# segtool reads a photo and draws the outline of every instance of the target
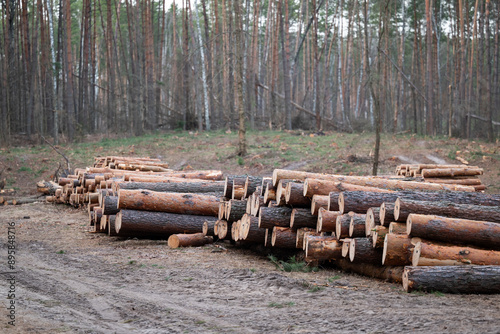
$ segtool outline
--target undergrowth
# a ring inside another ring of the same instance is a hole
[[[281,260],[277,259],[274,255],[269,255],[268,257],[271,262],[275,265],[277,269],[287,272],[314,272],[318,271],[318,268],[309,266],[305,262],[301,261],[297,261],[296,257],[292,256],[286,261]]]

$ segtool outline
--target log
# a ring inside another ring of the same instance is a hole
[[[55,195],[56,190],[62,188],[61,185],[58,184],[52,181],[39,181],[37,184],[37,191],[46,195]]]
[[[232,194],[231,199],[235,199],[240,200],[244,198],[245,194],[245,187],[246,177],[244,178],[234,178],[233,181],[232,190]]]
[[[372,236],[373,247],[376,248],[383,248],[384,246],[385,237],[388,232],[388,228],[384,226],[380,225],[377,225],[374,229]]]
[[[272,247],[272,229],[265,229],[266,233],[265,234],[265,239],[264,246],[267,247]]]
[[[351,262],[364,263],[381,264],[382,258],[382,249],[373,248],[372,243],[372,239],[364,237],[362,238],[352,238],[349,245],[349,258]]]
[[[296,231],[291,229],[292,228],[284,227],[274,226],[272,233],[271,246],[279,248],[290,248],[295,249],[296,243]]]
[[[444,217],[432,215],[410,214],[407,220],[407,234],[425,239],[447,242],[451,240],[455,243],[460,244],[470,244],[481,248],[495,250],[500,250],[500,224],[492,222],[462,219]]]
[[[213,242],[213,238],[211,236],[207,236],[202,233],[196,233],[192,234],[177,234],[171,235],[168,239],[168,245],[170,248],[187,247],[197,247],[205,245]]]
[[[263,179],[262,177],[252,176],[247,176],[246,181],[245,179],[244,194],[244,198],[247,198],[257,190],[257,187],[261,186]]]
[[[222,220],[226,218],[227,207],[228,205],[228,201],[221,201],[219,204],[218,214],[217,216],[219,220]]]
[[[366,214],[365,225],[365,236],[369,237],[370,236],[372,235],[373,229],[377,226],[381,225],[380,222],[380,207],[374,207],[368,209]]]
[[[394,202],[385,202],[381,204],[380,209],[380,222],[383,226],[392,222],[396,220],[394,216]]]
[[[260,207],[265,205],[264,198],[264,197],[257,194],[254,196],[254,200],[251,206],[251,210],[250,214],[254,216],[258,216],[260,208]]]
[[[202,233],[206,236],[216,236],[216,234],[214,232],[214,227],[217,221],[215,220],[205,220],[202,227]]]
[[[294,207],[311,208],[311,199],[303,195],[304,189],[304,183],[289,182],[286,186],[285,193],[285,202],[289,205]]]
[[[261,193],[258,195],[263,196],[264,196],[266,189],[268,186],[272,187],[272,178],[268,177],[264,177],[262,180],[261,189]]]
[[[230,199],[232,198],[233,188],[233,180],[237,178],[241,179],[243,178],[246,180],[247,175],[230,175],[225,178],[224,187],[224,197]]]
[[[454,178],[428,178],[424,180],[426,182],[435,183],[456,184],[472,186],[477,186],[482,185],[481,179],[477,178],[460,179]]]
[[[286,191],[286,187],[289,182],[293,182],[290,180],[280,180],[277,187],[276,192],[276,199],[277,205],[282,206],[286,204],[286,198],[285,200]]]
[[[473,168],[465,167],[463,168],[450,168],[442,169],[444,168],[428,169],[422,169],[421,173],[424,178],[441,177],[469,176],[482,175],[484,170],[481,168]]]
[[[107,168],[103,168],[87,167],[86,172],[89,173],[108,173],[116,176],[135,175],[133,176],[141,175],[158,176],[162,177],[163,176],[181,178],[185,178],[207,180],[212,180],[216,181],[223,180],[223,175],[221,171],[213,170],[187,171],[183,172],[179,171],[161,172],[162,173],[148,171],[142,172],[131,171],[123,170],[119,170]],[[124,179],[128,181],[127,177]]]
[[[380,207],[381,204],[385,202],[394,202],[398,197],[396,192],[391,193],[387,193],[351,191],[347,191],[339,194],[338,205],[339,203],[339,211],[342,213],[351,211],[359,213],[366,213],[367,210],[372,207]]]
[[[303,248],[304,241],[304,237],[307,232],[315,232],[315,230],[311,228],[303,227],[305,228],[301,228],[297,229],[296,240],[296,248]]]
[[[326,209],[327,211],[329,204],[330,199],[329,195],[313,195],[311,202],[311,212],[312,214],[317,216],[319,213],[320,208]]]
[[[181,233],[197,233],[202,232],[203,224],[206,220],[206,216],[201,216],[189,215],[161,212],[143,211],[123,209],[116,215],[115,227],[118,234],[120,235],[124,233],[130,235],[136,234],[139,236],[150,235],[160,237],[166,237],[172,234]]]
[[[373,278],[375,278],[390,282],[401,283],[403,274],[403,267],[394,266],[383,266],[375,264],[367,263],[353,263],[346,259],[339,259],[334,263],[342,270],[347,272],[351,272]]]
[[[473,204],[487,206],[500,206],[500,194],[488,194],[473,192],[434,192],[412,191],[398,191],[398,197],[408,199],[426,201],[448,201],[453,202],[459,204]]]
[[[349,237],[351,238],[366,237],[366,232],[365,228],[366,220],[366,214],[352,214],[351,219],[349,227]]]
[[[223,220],[219,220],[218,223],[218,238],[221,240],[227,239],[231,239],[231,229],[232,227],[227,221]]]
[[[348,258],[349,257],[350,247],[350,242],[353,240],[349,238],[345,238],[340,240],[338,240],[342,242],[342,257]]]
[[[123,182],[118,184],[117,187],[118,190],[125,189],[131,190],[144,189],[159,192],[169,192],[192,193],[220,193],[221,197],[224,190],[224,182],[220,181],[207,181],[203,182],[195,182],[171,183],[135,182]]]
[[[270,202],[271,201],[275,201],[276,199],[276,194],[277,188],[268,183],[265,190],[264,195],[264,201],[266,204]]]
[[[314,229],[311,231],[305,231],[302,238],[302,244],[297,245],[295,246],[299,246],[296,248],[299,248],[305,251],[306,250],[307,242],[309,239],[310,238],[322,236],[322,234],[320,233],[315,232]]]
[[[313,228],[316,230],[317,220],[318,220],[317,216],[315,216],[311,214],[309,209],[299,208],[294,208],[291,215],[290,219],[290,223],[289,227],[296,230],[300,228],[306,227]]]
[[[145,210],[166,212],[193,215],[204,215],[217,217],[219,209],[219,198],[215,196],[202,195],[186,193],[174,193],[154,192],[147,190],[120,190],[118,193],[118,208],[122,209]]]
[[[243,200],[239,200],[233,199],[227,202],[226,211],[225,217],[228,222],[229,223],[233,223],[233,222],[241,219],[246,212],[246,207],[247,201]]]
[[[412,261],[412,256],[413,252],[414,244],[412,244],[412,238],[407,235],[389,234],[391,233],[385,235],[383,247],[382,264],[385,265],[402,266],[407,265],[411,265]]]
[[[118,208],[118,196],[107,196],[103,198],[103,203],[101,207],[103,211],[103,214],[108,215],[115,215],[121,210],[119,209]]]
[[[116,215],[108,215],[107,224],[107,230],[108,236],[117,236],[117,234],[115,226]]]
[[[379,177],[346,176],[342,175],[325,174],[304,172],[300,171],[294,171],[279,169],[275,169],[273,172],[273,185],[277,185],[281,179],[286,179],[303,181],[307,178],[311,178],[320,179],[338,182],[344,182],[357,185],[381,188],[391,190],[409,190],[442,191],[466,191],[473,192],[475,191],[473,187],[457,185],[452,185],[428,183],[411,181],[403,181],[400,179],[390,179]]]
[[[407,234],[407,230],[406,223],[391,222],[389,225],[389,233],[394,234]]]
[[[412,257],[412,266],[435,266],[458,265],[478,264],[479,265],[500,265],[500,251],[486,250],[463,246],[445,245],[434,243],[427,241],[420,241],[415,246]]]
[[[343,191],[359,191],[382,192],[387,193],[392,191],[390,190],[373,187],[362,186],[348,183],[346,182],[341,182],[331,181],[319,179],[307,178],[304,182],[304,188],[303,192],[304,196],[311,197],[314,195],[327,195],[331,192],[335,192],[339,193]]]
[[[439,202],[433,201],[417,201],[398,198],[395,203],[394,215],[396,221],[405,221],[411,213],[435,215],[458,218],[493,222],[500,223],[500,207],[469,204],[458,204],[453,202],[443,201]]]
[[[331,192],[330,194],[329,192],[329,198],[328,211],[339,211],[339,199],[340,193],[335,192]]]
[[[266,233],[267,229],[259,228],[259,222],[258,218],[247,214],[245,218],[241,218],[246,220],[245,228],[242,239],[251,242],[255,243],[264,244],[266,239]]]
[[[349,230],[351,218],[354,213],[352,212],[348,212],[350,213],[338,215],[336,219],[336,228],[335,233],[338,240],[345,238],[349,236]]]
[[[469,266],[444,266],[422,267],[409,266],[405,267],[403,275],[403,287],[406,292],[419,291],[440,291],[448,293],[473,294],[496,294],[500,293],[500,266],[478,266],[473,265]]]
[[[218,180],[209,180],[193,178],[185,178],[173,176],[164,175],[146,174],[142,173],[140,174],[126,174],[122,176],[124,178],[116,183],[131,182],[136,182],[159,183],[186,183],[215,182],[222,182]]]
[[[342,258],[342,243],[334,237],[328,236],[320,236],[312,238],[308,238],[306,244],[306,261],[317,260],[322,261],[333,260],[337,260]]]
[[[259,228],[264,228],[271,229],[275,226],[286,227],[290,227],[290,221],[292,213],[292,209],[287,207],[261,207],[259,211]]]
[[[318,213],[318,217],[316,229],[317,232],[336,232],[336,225],[337,217],[341,215],[339,211],[329,211],[322,208],[321,208]]]
[[[16,198],[9,200],[4,200],[3,205],[18,205],[34,203],[39,202],[43,200],[42,198],[25,197],[23,198]]]

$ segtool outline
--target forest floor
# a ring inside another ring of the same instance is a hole
[[[169,249],[165,240],[122,239],[89,232],[86,211],[61,205],[40,203],[0,207],[1,239],[0,333],[275,333],[392,333],[396,332],[443,333],[500,333],[500,295],[457,295],[438,293],[404,293],[402,286],[343,272],[329,265],[310,273],[280,271],[265,255],[226,244],[210,245],[201,248]],[[304,132],[248,132],[249,155],[242,159],[234,155],[237,144],[237,133],[212,132],[206,133],[170,132],[133,138],[98,138],[58,148],[70,159],[72,168],[90,166],[97,155],[127,155],[159,157],[170,163],[172,169],[220,169],[226,174],[270,175],[275,167],[342,174],[368,175],[371,171],[373,134],[348,134],[328,133],[321,135]],[[490,193],[500,193],[500,143],[469,142],[455,139],[384,135],[382,142],[380,174],[390,174],[400,163],[459,163],[457,157],[483,168],[485,172],[481,178]],[[1,178],[6,178],[6,188],[16,189],[16,196],[36,196],[36,181],[49,178],[64,160],[48,146],[31,145],[0,149],[0,171],[5,168]],[[15,224],[15,285],[8,281],[8,223]],[[9,326],[7,294],[15,286],[16,327]]]

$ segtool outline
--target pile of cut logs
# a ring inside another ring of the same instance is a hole
[[[257,244],[296,252],[297,248],[305,251],[305,260],[313,265],[328,261],[344,270],[396,282],[402,282],[405,290],[437,290],[455,293],[500,293],[500,195],[491,195],[477,192],[474,186],[451,183],[441,183],[410,179],[405,175],[381,176],[377,177],[333,175],[276,169],[271,177],[239,176],[227,176],[224,182],[221,171],[171,171],[165,163],[149,158],[97,157],[94,167],[76,170],[75,175],[59,180],[59,184],[38,185],[54,194],[46,199],[52,202],[87,206],[93,232],[106,232],[111,236],[168,238],[169,247],[198,246],[218,240],[231,240],[238,245]],[[446,169],[458,169],[464,167],[447,165]],[[421,173],[440,167],[419,169]]]

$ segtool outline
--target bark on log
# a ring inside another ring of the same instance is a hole
[[[315,232],[315,229],[304,227],[306,228],[301,228],[297,229],[296,240],[296,248],[302,248],[304,243],[304,237],[307,232]]]
[[[439,202],[433,201],[417,201],[398,198],[395,203],[394,214],[396,221],[406,221],[410,213],[433,215],[437,215],[465,219],[470,219],[500,223],[500,207],[468,204],[458,204],[453,202],[443,201]]]
[[[448,293],[471,294],[496,294],[500,293],[500,266],[477,266],[444,266],[422,267],[409,266],[405,267],[403,275],[403,287],[406,292],[419,291],[440,291]]]
[[[207,236],[215,236],[214,229],[214,227],[217,221],[215,220],[207,220],[203,223],[202,232],[203,234]]]
[[[303,180],[307,178],[313,178],[339,182],[344,182],[357,185],[381,188],[391,190],[420,190],[443,191],[466,191],[475,192],[474,188],[466,186],[438,184],[410,181],[403,181],[400,179],[390,179],[378,177],[345,176],[341,175],[324,174],[276,169],[273,172],[273,185],[277,185],[280,179]]]
[[[391,222],[395,221],[394,212],[394,202],[385,202],[381,204],[380,209],[380,222],[383,226],[390,223]]]
[[[334,192],[330,192],[329,194],[329,198],[328,211],[339,211],[339,199],[340,193]]]
[[[413,249],[415,245],[412,242],[412,238],[407,235],[401,235],[388,233],[385,236],[383,247],[382,264],[385,265],[391,265],[400,266],[409,265],[412,263],[412,259]]]
[[[472,186],[477,186],[482,185],[481,179],[477,178],[460,179],[452,178],[428,178],[424,180],[425,182],[434,183],[456,184]]]
[[[286,204],[286,198],[285,200],[286,191],[286,187],[288,183],[293,182],[290,180],[280,180],[277,187],[276,192],[276,199],[277,205],[282,206]]]
[[[233,184],[233,180],[237,178],[246,178],[247,175],[230,175],[225,178],[224,187],[224,197],[230,199],[232,198]]]
[[[375,264],[365,263],[353,263],[346,259],[339,259],[334,263],[342,270],[347,272],[351,272],[373,278],[375,278],[390,282],[401,283],[403,274],[403,267],[394,266],[383,266]]]
[[[103,214],[108,215],[115,215],[121,210],[119,209],[118,208],[118,196],[107,196],[103,198],[103,203],[101,207],[103,211]]]
[[[367,192],[353,191],[355,192],[348,191],[340,193],[338,201],[339,205],[339,211],[343,213],[351,211],[359,213],[365,213],[371,207],[380,207],[381,204],[385,202],[394,202],[398,197],[397,192],[389,193]]]
[[[339,240],[343,238],[347,238],[349,235],[349,230],[351,218],[354,213],[350,212],[346,214],[342,214],[338,216],[337,215],[336,222],[336,231],[335,229],[337,239]]]
[[[265,190],[264,195],[264,201],[266,204],[272,201],[276,200],[276,192],[277,188],[268,183]]]
[[[271,229],[275,226],[286,227],[290,227],[290,221],[292,213],[292,209],[287,207],[261,207],[259,211],[259,228],[264,228]]]
[[[406,223],[391,222],[389,225],[389,233],[394,234],[403,234],[407,235],[407,230]]]
[[[318,217],[316,229],[317,232],[336,232],[336,225],[337,217],[341,215],[339,211],[329,211],[322,208],[323,209],[320,209],[318,213]]]
[[[291,229],[292,228],[275,226],[272,231],[272,239],[271,246],[279,248],[290,248],[295,249],[296,243],[296,231]]]
[[[245,183],[244,190],[244,198],[247,198],[256,191],[258,186],[259,187],[262,183],[264,178],[260,177],[252,176],[247,176]]]
[[[227,239],[231,239],[231,227],[232,227],[227,221],[223,220],[219,220],[218,223],[218,238],[221,240]]]
[[[298,208],[294,208],[292,212],[290,219],[290,223],[289,227],[296,230],[300,228],[307,227],[316,229],[316,228],[318,217],[311,214],[309,209]]]
[[[61,185],[58,184],[52,181],[39,181],[37,184],[37,191],[46,195],[55,195],[56,190],[62,188]]]
[[[381,225],[380,222],[380,207],[372,207],[367,210],[365,222],[365,236],[368,236],[367,237],[371,236],[375,227],[376,226]]]
[[[305,231],[303,235],[302,242],[302,244],[299,244],[297,248],[299,248],[305,251],[306,249],[308,239],[311,238],[316,237],[323,236],[322,233],[315,232],[314,230],[310,231]]]
[[[226,211],[225,217],[229,224],[233,222],[241,219],[246,212],[246,207],[247,201],[243,200],[238,200],[232,199],[227,202]]]
[[[286,186],[285,193],[285,202],[289,205],[296,207],[300,207],[307,208],[311,207],[311,199],[303,195],[304,189],[304,183],[289,182]]]
[[[217,217],[219,209],[219,198],[215,196],[211,196],[185,193],[172,193],[154,192],[146,190],[120,190],[118,193],[118,209],[125,209],[142,210],[157,211],[193,215],[204,215]]]
[[[259,223],[258,218],[250,215],[247,215],[245,219],[246,219],[245,230],[243,236],[243,240],[255,243],[264,244],[266,239],[266,229],[260,228],[259,227]]]
[[[451,218],[432,215],[410,214],[407,220],[407,234],[425,239],[447,242],[452,240],[454,243],[463,244],[469,244],[485,249],[500,250],[500,224],[492,222]]]
[[[123,233],[131,235],[136,234],[140,236],[151,235],[161,237],[166,237],[172,234],[179,233],[198,233],[202,231],[203,223],[207,220],[206,216],[187,215],[171,213],[133,210],[121,210],[116,216],[115,227],[119,235]]]
[[[486,250],[463,246],[445,245],[434,243],[427,241],[420,241],[415,246],[412,257],[412,266],[435,266],[458,265],[478,264],[479,265],[500,265],[500,251]]]
[[[163,183],[141,182],[124,182],[117,185],[117,190],[126,189],[131,190],[144,189],[159,192],[169,192],[192,193],[220,193],[221,197],[224,190],[224,182],[220,181],[207,181],[205,182],[194,182],[172,183]]]
[[[349,247],[349,258],[351,262],[362,263],[381,264],[382,258],[382,249],[373,248],[371,239],[365,237],[363,238],[352,238]]]
[[[235,178],[233,179],[232,190],[232,194],[231,199],[235,199],[240,200],[244,198],[245,194],[245,187],[246,177],[244,178]]]
[[[380,225],[377,225],[374,229],[372,236],[373,247],[376,248],[383,248],[384,246],[385,237],[388,232],[388,228],[384,226]]]
[[[441,177],[467,176],[483,175],[483,169],[479,168],[470,168],[466,167],[464,168],[450,168],[444,169],[440,168],[432,169],[422,169],[421,173],[424,178]]]
[[[346,238],[338,240],[342,242],[342,257],[349,258],[350,246],[350,242],[353,240],[349,238]]]
[[[306,245],[306,261],[317,260],[322,261],[333,260],[337,260],[342,258],[342,246],[341,242],[330,236],[320,236],[312,238],[308,238]]]
[[[311,202],[311,212],[312,214],[317,216],[319,213],[320,208],[326,209],[327,211],[330,199],[329,195],[313,195]]]
[[[365,228],[366,220],[366,214],[352,214],[351,219],[349,227],[349,237],[351,238],[366,237],[366,232]]]
[[[161,176],[173,177],[180,178],[186,178],[206,180],[223,180],[223,175],[221,171],[213,170],[188,171],[184,172],[172,171],[174,172],[140,172],[123,170],[119,170],[107,168],[102,168],[88,167],[86,170],[87,173],[109,173],[115,176],[136,175]],[[129,180],[126,177],[125,180]]]
[[[17,205],[28,204],[43,201],[43,198],[24,197],[25,198],[17,198],[9,200],[4,200],[3,205]]]
[[[343,191],[359,191],[382,192],[387,193],[392,191],[390,190],[373,187],[362,186],[348,183],[346,182],[341,182],[331,181],[319,179],[307,178],[304,182],[304,188],[303,192],[304,196],[311,197],[315,195],[327,195],[331,192],[335,192],[339,193]]]
[[[258,195],[263,196],[264,196],[266,189],[268,186],[272,187],[272,177],[265,177],[262,179],[261,188],[261,193]]]
[[[115,225],[116,215],[108,215],[107,224],[107,230],[108,236],[116,236],[118,235],[116,231]]]
[[[205,245],[213,242],[213,238],[210,236],[206,236],[202,233],[196,233],[192,234],[177,234],[171,235],[168,239],[168,245],[170,248],[187,247],[197,247]]]

